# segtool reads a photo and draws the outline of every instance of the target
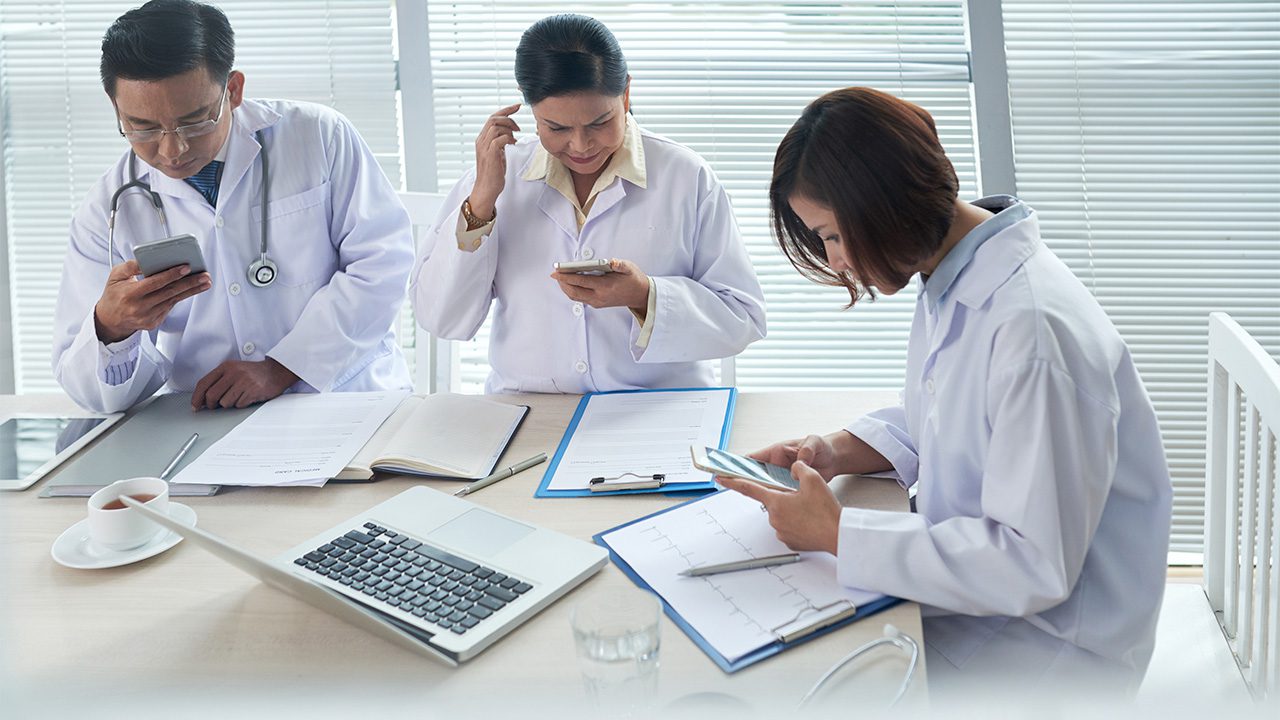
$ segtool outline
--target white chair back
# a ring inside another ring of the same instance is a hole
[[[407,302],[405,311],[408,315],[407,323],[402,323],[401,327],[407,332],[412,332],[414,339],[414,383],[416,391],[426,393],[449,390],[457,375],[452,365],[457,362],[452,353],[448,352],[447,341],[433,337],[420,328],[412,317],[411,303]],[[420,236],[435,223],[445,198],[445,194],[437,193],[402,191],[398,194],[409,215],[416,248],[420,240]]]
[[[1204,572],[1206,592],[1254,698],[1276,697],[1280,675],[1277,634],[1280,626],[1280,526],[1280,514],[1276,500],[1277,460],[1277,431],[1280,427],[1280,366],[1239,324],[1221,312],[1209,316],[1209,385]]]

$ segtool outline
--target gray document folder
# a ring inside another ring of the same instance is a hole
[[[159,395],[132,410],[121,423],[53,472],[40,497],[83,497],[116,480],[142,476],[158,476],[193,433],[199,433],[199,438],[175,469],[170,477],[175,475],[259,407],[195,411],[191,409],[189,393]],[[171,485],[171,496],[213,495],[219,487],[212,485]]]

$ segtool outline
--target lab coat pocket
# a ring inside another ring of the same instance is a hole
[[[332,277],[337,265],[337,252],[330,237],[329,218],[329,182],[296,194],[268,201],[267,209],[268,242],[267,256],[276,263],[279,273],[277,282],[284,286],[297,287],[326,282]],[[261,247],[261,223],[253,222],[254,248]],[[251,210],[255,219],[260,217],[261,205],[257,205]]]

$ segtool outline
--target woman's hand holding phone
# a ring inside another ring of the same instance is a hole
[[[563,293],[570,299],[596,308],[617,307],[628,307],[643,317],[647,310],[650,287],[648,276],[629,260],[612,259],[610,263],[611,272],[600,275],[584,275],[572,271],[556,270],[550,277],[558,282]]]
[[[833,555],[837,553],[841,506],[826,481],[819,472],[802,461],[798,461],[791,465],[792,473],[799,483],[798,490],[791,492],[771,489],[752,481],[726,477],[717,477],[717,483],[761,503],[779,540],[795,551],[826,551]]]
[[[790,468],[795,462],[801,461],[820,474],[823,480],[828,482],[839,473],[835,467],[836,455],[834,446],[828,438],[814,434],[801,439],[789,440],[771,445],[748,455],[752,459],[771,464]]]

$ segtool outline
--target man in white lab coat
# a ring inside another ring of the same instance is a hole
[[[347,120],[327,107],[303,103],[244,99],[245,75],[233,70],[234,36],[226,17],[217,8],[185,0],[155,0],[118,18],[104,37],[101,68],[104,87],[117,111],[116,124],[131,147],[97,182],[73,218],[54,325],[53,368],[58,382],[81,406],[98,411],[121,411],[165,388],[193,392],[193,407],[243,407],[291,391],[352,391],[410,387],[411,381],[393,332],[414,255],[408,216],[367,146]],[[186,264],[141,277],[132,251],[136,245],[187,232],[196,237],[208,272],[192,273]]]

